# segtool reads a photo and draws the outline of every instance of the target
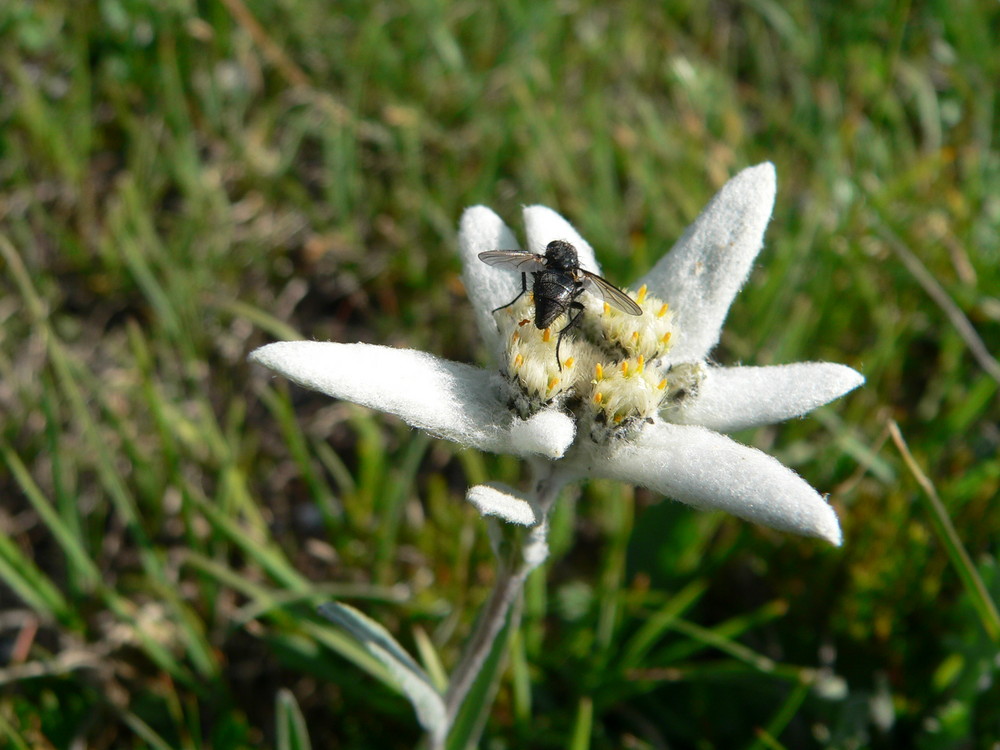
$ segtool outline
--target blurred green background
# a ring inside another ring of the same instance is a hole
[[[863,372],[867,386],[806,419],[736,436],[781,458],[832,500],[846,530],[842,550],[705,513],[614,483],[591,483],[559,501],[551,561],[528,581],[524,617],[481,745],[490,748],[996,748],[1000,742],[997,630],[1000,438],[996,359],[1000,330],[1000,158],[997,153],[1000,5],[992,1],[748,2],[309,2],[305,0],[43,0],[0,4],[0,738],[13,748],[181,748],[304,747],[345,748],[410,748],[421,739],[411,708],[346,637],[314,612],[318,603],[339,597],[373,616],[428,663],[454,664],[495,569],[480,517],[462,499],[471,482],[522,479],[519,463],[428,439],[395,420],[303,391],[244,363],[251,348],[282,337],[371,342],[424,349],[455,360],[485,362],[460,284],[454,233],[463,207],[485,202],[518,228],[520,205],[540,202],[560,210],[596,248],[608,278],[623,285],[649,268],[732,173],[766,159],[776,163],[780,187],[764,250],[713,356],[722,364],[840,361]],[[943,503],[941,515],[887,433],[893,419]]]

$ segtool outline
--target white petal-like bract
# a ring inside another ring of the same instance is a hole
[[[637,284],[646,283],[652,293],[669,303],[674,312],[674,324],[679,331],[666,358],[668,363],[703,361],[718,341],[722,326],[734,297],[746,280],[753,262],[762,247],[764,233],[774,204],[776,181],[774,166],[769,162],[744,170],[727,182],[667,254]]]
[[[751,427],[772,424],[803,415],[853,390],[864,382],[864,377],[850,367],[833,363],[796,363],[785,365],[762,367],[710,367],[705,370],[696,395],[663,415],[667,421],[680,424],[699,425],[722,432],[730,432]]]
[[[467,491],[466,499],[477,508],[482,515],[498,517],[506,522],[526,526],[533,526],[538,520],[530,503],[522,496],[512,489],[499,483],[490,483],[472,487]]]
[[[491,452],[524,455],[540,454],[548,458],[560,457],[572,441],[575,429],[569,416],[553,412],[540,423],[527,423],[512,415],[503,396],[500,377],[479,368],[438,358],[424,352],[358,343],[354,344],[297,341],[270,344],[251,352],[250,359],[282,374],[300,385],[331,396],[399,416],[410,425],[464,445]]]
[[[489,345],[491,354],[499,349],[499,334],[492,310],[508,303],[521,291],[521,280],[519,274],[503,272],[479,260],[478,253],[491,250],[518,250],[520,246],[514,234],[492,210],[484,206],[474,206],[465,210],[460,220],[459,235],[459,250],[462,263],[462,278],[476,317],[476,321],[480,334]]]
[[[514,418],[509,429],[509,441],[518,447],[517,455],[541,455],[551,459],[560,458],[572,443],[575,436],[575,422],[563,412],[550,408],[538,412],[527,419]]]
[[[621,442],[603,460],[596,460],[590,468],[592,474],[643,486],[698,508],[722,510],[747,520],[780,530],[822,538],[837,546],[843,541],[837,517],[831,506],[802,478],[770,456],[703,427],[658,423],[645,428],[634,443]]]

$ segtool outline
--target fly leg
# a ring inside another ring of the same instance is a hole
[[[575,310],[575,314],[570,320],[568,324],[560,331],[557,339],[556,354],[558,368],[561,373],[562,369],[561,361],[559,353],[561,342],[565,333],[577,323],[585,308],[584,305],[574,300],[569,306],[571,313]]]
[[[522,273],[522,289],[520,293],[510,302],[504,305],[494,309],[490,312],[494,313],[512,306],[518,299],[526,293],[527,289],[526,277],[526,273]]]

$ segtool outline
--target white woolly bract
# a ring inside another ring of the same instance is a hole
[[[459,251],[462,262],[462,278],[474,312],[479,332],[491,351],[495,351],[499,344],[499,334],[491,311],[513,299],[520,290],[520,276],[512,273],[501,273],[477,259],[479,253],[490,250],[515,250],[521,247],[512,232],[492,210],[484,206],[474,206],[466,210],[461,217],[459,231]]]
[[[718,431],[729,432],[756,426],[771,424],[803,415],[855,389],[864,382],[864,377],[850,367],[832,363],[796,363],[785,365],[762,367],[705,367],[705,375],[698,386],[697,397],[683,402],[670,415],[670,421],[683,424],[698,424]]]
[[[726,183],[669,252],[640,281],[648,286],[651,293],[669,302],[675,313],[674,325],[678,333],[666,358],[668,363],[703,361],[718,341],[722,326],[733,299],[748,276],[752,264],[762,246],[764,233],[774,204],[776,181],[774,166],[769,162],[742,171]]]
[[[822,538],[839,547],[842,540],[841,530],[835,513],[828,503],[803,479],[775,459],[755,449],[739,444],[720,434],[698,426],[675,425],[658,422],[643,430],[633,442],[619,441],[612,444],[601,460],[594,460],[589,467],[591,475],[615,479],[646,487],[669,497],[702,509],[722,510],[747,520],[777,529]]]
[[[512,489],[499,483],[490,483],[469,488],[466,498],[483,516],[494,516],[510,523],[526,526],[533,526],[537,521],[535,513],[530,503],[521,495]]]
[[[500,377],[472,366],[440,359],[424,352],[364,344],[345,344],[299,341],[277,343],[259,348],[250,355],[250,359],[270,368],[307,388],[398,416],[413,426],[464,445],[492,452],[520,455],[540,454],[552,459],[561,456],[572,441],[576,426],[566,414],[552,414],[541,423],[526,422],[512,415],[507,406]],[[557,422],[563,426],[554,430]]]

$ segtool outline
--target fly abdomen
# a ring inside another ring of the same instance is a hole
[[[535,324],[538,329],[544,329],[550,326],[557,317],[567,311],[574,297],[575,283],[572,278],[563,273],[546,270],[541,272],[536,272],[533,287],[533,292],[535,304]]]

